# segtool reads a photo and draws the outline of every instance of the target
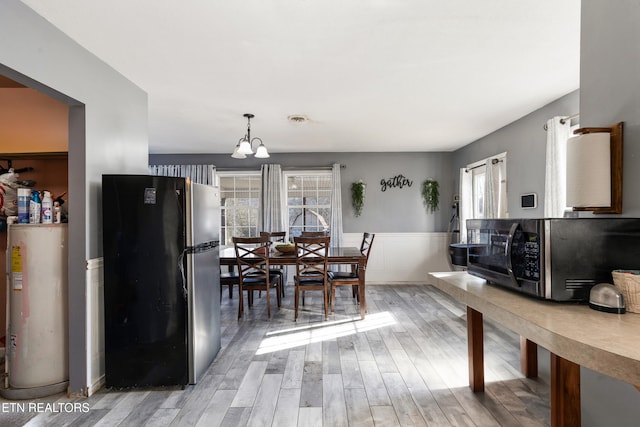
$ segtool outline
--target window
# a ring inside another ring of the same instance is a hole
[[[506,171],[507,153],[505,152],[468,165],[460,170],[460,238],[462,242],[466,242],[466,219],[495,218],[508,218],[507,203],[507,180]]]
[[[232,237],[253,237],[258,235],[258,215],[261,180],[259,172],[243,173],[236,172],[230,173],[218,172],[221,204],[221,217],[220,240],[222,245],[232,245]]]
[[[304,231],[328,231],[331,217],[332,176],[330,171],[322,172],[285,172],[286,188],[286,198],[290,238],[298,236]]]

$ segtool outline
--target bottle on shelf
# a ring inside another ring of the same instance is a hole
[[[41,222],[41,201],[39,192],[35,190],[32,190],[31,201],[30,199],[29,220],[29,224],[37,224]]]
[[[54,210],[53,218],[53,222],[56,224],[60,224],[61,222],[61,213],[60,202],[56,200],[53,205],[54,206],[53,210]]]
[[[18,224],[29,224],[29,212],[30,204],[31,190],[27,188],[17,188],[18,208]]]
[[[50,191],[44,191],[44,195],[42,199],[41,206],[41,219],[43,224],[53,224],[53,203]]]

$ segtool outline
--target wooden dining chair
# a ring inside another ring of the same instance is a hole
[[[286,231],[275,231],[267,232],[263,231],[259,233],[261,234],[259,235],[267,235],[272,243],[284,243],[286,238]]]
[[[300,295],[302,298],[302,303],[304,306],[304,294],[308,291],[321,291],[323,295],[323,304],[325,315],[325,319],[328,319],[328,256],[330,237],[295,237],[294,241],[297,253],[296,258],[296,271],[294,279],[295,283],[295,309],[294,320],[297,320],[298,316]]]
[[[329,235],[328,231],[302,231],[301,233],[301,237],[325,237],[329,236]]]
[[[282,284],[280,276],[270,271],[269,260],[269,240],[267,236],[251,237],[246,238],[234,237],[233,240],[235,250],[237,266],[240,280],[239,285],[239,302],[238,319],[241,319],[244,309],[244,291],[247,291],[248,308],[252,307],[253,303],[253,291],[257,290],[266,292],[267,315],[270,320],[271,307],[270,292],[271,289],[276,289],[277,303],[279,308],[281,305],[281,288]]]
[[[352,264],[350,272],[331,271],[329,275],[330,283],[330,293],[331,309],[332,313],[335,312],[335,297],[336,287],[341,286],[352,286],[352,295],[359,302],[359,287],[358,264]],[[364,268],[367,265],[375,234],[368,233],[364,232],[360,248],[361,253],[365,256]]]
[[[286,231],[282,231],[268,232],[263,231],[259,233],[262,236],[268,236],[269,240],[272,244],[275,243],[285,243],[286,239]],[[285,297],[285,287],[286,283],[287,271],[284,266],[271,266],[272,272],[279,274],[281,277],[282,287],[281,285],[282,297]]]

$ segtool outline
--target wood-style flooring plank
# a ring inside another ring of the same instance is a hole
[[[383,373],[382,376],[400,424],[403,426],[425,426],[427,425],[418,408],[412,398],[401,375],[397,373]]]
[[[468,387],[457,388],[451,391],[465,412],[477,425],[499,425],[498,420],[494,417],[489,409],[483,404],[488,403],[489,407],[499,409],[494,412],[501,418],[505,418],[505,414],[502,406],[486,393],[475,393]],[[506,416],[507,425],[517,424],[514,417],[509,415]]]
[[[322,408],[323,404],[322,397],[322,379],[323,375],[322,370],[322,362],[305,362],[301,390],[300,407],[318,407]]]
[[[218,387],[221,383],[223,379],[223,375],[206,375],[201,382],[193,386],[194,390],[189,397],[171,424],[173,426],[182,426],[187,427],[195,425],[209,403]]]
[[[111,426],[120,424],[131,412],[135,410],[140,403],[149,395],[150,391],[134,391],[130,392],[127,392],[123,399],[119,400],[117,404],[101,419],[94,425],[98,426],[111,427]]]
[[[460,404],[450,389],[446,388],[442,389],[432,390],[432,394],[438,405],[452,426],[472,427],[476,425]]]
[[[394,406],[371,406],[371,411],[375,427],[396,427],[400,425],[400,423],[393,407]]]
[[[367,338],[366,334],[356,334],[353,340],[355,353],[359,361],[375,361],[375,359]]]
[[[323,427],[322,407],[301,407],[299,411],[298,422],[297,427]]]
[[[409,388],[414,388],[418,389],[422,388],[426,388],[426,386],[414,364],[403,349],[399,349],[390,351],[391,356],[398,368],[398,371],[405,384]]]
[[[301,389],[304,372],[305,358],[305,350],[293,350],[288,352],[288,355],[285,367],[282,384],[282,389],[290,388]]]
[[[78,427],[91,426],[95,425],[98,421],[104,417],[108,411],[107,409],[99,409],[97,410],[91,410],[88,412],[82,414],[76,418],[72,422],[68,422],[63,424],[45,423],[39,423],[35,418],[25,425],[27,426],[36,426],[63,425],[66,427]],[[6,424],[7,426],[14,425],[22,425],[20,424]],[[163,424],[165,426],[169,424]]]
[[[281,426],[285,427],[290,426],[296,426],[298,418],[300,406],[300,400],[301,388],[282,388],[279,393],[275,412],[272,425],[275,426]]]
[[[375,362],[373,361],[361,361],[359,364],[368,400],[370,406],[391,406],[391,401],[388,394],[382,377]]]
[[[136,408],[118,425],[124,427],[137,427],[143,424],[156,413],[157,409],[167,398],[170,392],[166,391],[158,391],[153,393],[149,393],[144,400],[139,403]]]
[[[385,345],[384,341],[370,338],[370,346],[373,353],[378,370],[381,373],[397,373],[398,369],[389,352]]]
[[[348,421],[350,426],[365,427],[370,426],[374,426],[374,422],[370,407],[367,400],[366,391],[362,388],[345,388],[344,392]]]
[[[341,369],[342,379],[343,385],[345,389],[358,388],[364,388],[364,385],[360,369],[360,365],[357,360],[345,359],[341,359]]]
[[[268,362],[262,361],[256,361],[250,363],[243,377],[231,406],[234,407],[252,407],[259,389],[268,364]]]
[[[196,426],[209,427],[216,427],[221,425],[228,410],[236,394],[236,390],[217,390],[213,395],[209,403],[198,420]]]
[[[340,355],[337,342],[335,339],[331,339],[323,341],[322,351],[323,369],[323,374],[340,374],[341,370],[340,359]]]
[[[439,406],[436,400],[433,396],[428,388],[424,387],[425,388],[409,388],[409,391],[414,402],[428,426],[447,426],[451,425],[447,418]]]
[[[251,412],[251,408],[245,407],[230,407],[227,411],[222,422],[221,427],[239,427],[246,426]]]
[[[262,380],[261,385],[256,397],[251,414],[246,426],[257,427],[267,427],[272,425],[281,384],[282,382],[282,374],[265,374]]]
[[[344,388],[342,382],[342,376],[339,374],[327,374],[323,376],[323,425],[339,427],[348,427],[346,405],[344,393]]]

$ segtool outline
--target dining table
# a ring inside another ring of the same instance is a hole
[[[330,247],[328,255],[328,263],[332,265],[357,265],[358,283],[358,293],[360,308],[360,315],[361,319],[365,319],[366,309],[365,276],[366,264],[366,255],[362,253],[358,247],[344,246],[346,247]],[[273,248],[269,255],[269,264],[275,266],[296,265],[296,253],[282,253]],[[237,264],[236,258],[235,247],[228,245],[224,245],[220,247],[220,265],[232,266]]]

